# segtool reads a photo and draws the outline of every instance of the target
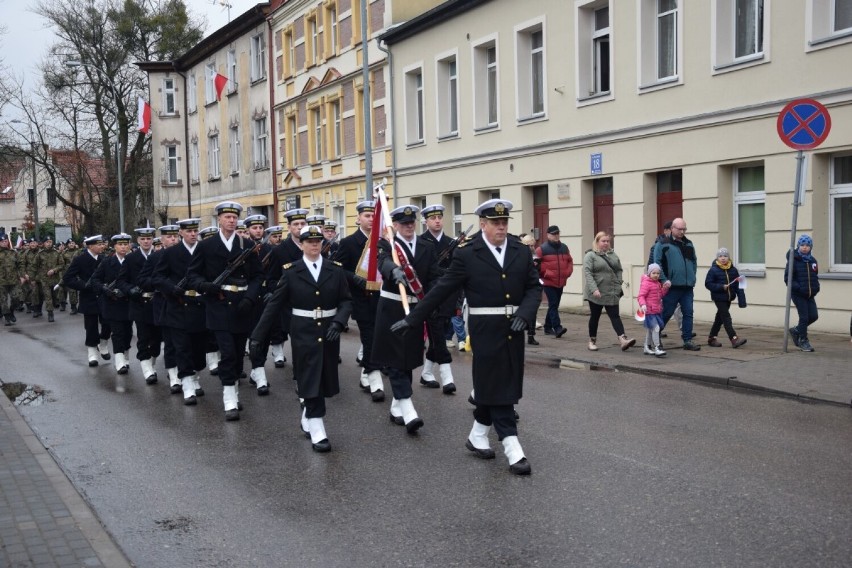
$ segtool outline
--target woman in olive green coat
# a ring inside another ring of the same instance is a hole
[[[627,338],[619,313],[619,299],[623,295],[622,286],[622,269],[620,261],[615,252],[611,250],[611,236],[605,232],[598,232],[595,236],[593,248],[586,253],[583,261],[584,281],[584,299],[589,302],[590,311],[589,328],[589,338],[588,350],[597,351],[596,339],[599,321],[602,311],[605,310],[618,337],[621,349],[625,351],[635,344],[635,339]]]

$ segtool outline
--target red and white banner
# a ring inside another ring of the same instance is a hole
[[[229,81],[227,77],[217,72],[214,77],[214,84],[216,91],[217,96],[217,100],[221,100],[221,96],[222,92]]]
[[[387,209],[387,200],[382,184],[374,188],[373,198],[375,205],[375,210],[373,218],[373,224],[369,239],[359,261],[356,272],[368,280],[367,287],[371,290],[380,290],[382,281],[382,277],[377,268],[378,240],[383,237],[390,218]]]
[[[140,97],[138,99],[138,115],[137,117],[138,131],[147,134],[150,132],[151,122],[151,109],[150,104]]]

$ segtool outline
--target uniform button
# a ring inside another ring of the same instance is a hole
[[[507,300],[508,299],[510,298],[510,294],[506,294],[505,296]]]
[[[509,335],[508,338],[508,340],[511,340],[512,339],[512,335]]]
[[[319,321],[317,321],[317,326],[321,326],[323,324]]]
[[[320,295],[320,291],[316,290],[318,291],[315,291],[315,295]]]
[[[321,337],[316,340],[321,343],[323,340]]]
[[[506,274],[503,274],[500,276],[504,279],[507,277]]]

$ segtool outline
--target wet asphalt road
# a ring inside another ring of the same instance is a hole
[[[460,354],[455,365],[457,396],[415,386],[414,402],[426,425],[414,438],[387,419],[388,403],[374,403],[357,386],[357,327],[343,336],[342,393],[329,401],[326,426],[334,451],[316,455],[299,430],[299,410],[288,367],[282,371],[267,365],[273,394],[259,399],[245,380],[239,392],[245,409],[239,422],[224,422],[219,381],[202,373],[206,395],[197,407],[184,407],[180,395],[170,396],[160,361],[160,384],[146,387],[135,359],[121,393],[111,365],[86,368],[81,319],[57,312],[57,324],[20,317],[16,329],[0,333],[0,380],[38,384],[50,391],[48,403],[19,409],[128,556],[137,566],[489,566],[848,566],[852,545],[852,415],[847,408],[808,404],[629,374],[561,370],[545,359],[528,360],[525,396],[520,405],[520,439],[534,469],[531,478],[513,477],[492,432],[497,460],[476,460],[463,446],[473,420],[466,398],[470,388],[470,354]]]

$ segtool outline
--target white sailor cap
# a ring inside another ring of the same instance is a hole
[[[215,206],[215,211],[217,216],[227,213],[232,213],[239,216],[242,213],[243,209],[242,205],[236,202],[232,201],[223,201]]]
[[[284,215],[287,219],[288,223],[298,220],[305,220],[309,212],[307,209],[301,208],[296,208],[285,212]]]
[[[156,229],[152,227],[143,227],[134,229],[134,231],[138,237],[153,237],[156,231]]]
[[[130,234],[124,233],[120,233],[112,236],[110,240],[111,244],[119,244],[123,243],[125,244],[129,244],[132,238]]]
[[[169,224],[171,225],[166,225],[159,227],[158,231],[160,232],[160,235],[177,235],[179,231],[180,227],[175,224]]]
[[[507,200],[498,198],[485,201],[476,208],[475,213],[477,215],[481,218],[492,219],[510,219],[509,212],[513,207],[513,204]]]
[[[102,235],[98,234],[93,236],[87,237],[84,238],[83,242],[86,246],[104,242],[104,239]]]
[[[301,229],[300,234],[300,240],[322,240],[324,237],[320,226],[314,225],[307,225]]]
[[[215,226],[209,226],[200,230],[198,234],[201,239],[203,240],[217,233],[219,229]]]
[[[444,205],[436,204],[426,206],[422,209],[421,213],[424,218],[428,218],[432,216],[436,216],[438,215],[443,216],[445,209]]]
[[[279,225],[272,225],[274,226],[270,226],[265,229],[264,234],[269,235],[278,234],[282,234],[283,230],[283,228]]]
[[[248,216],[244,219],[244,223],[246,227],[250,227],[254,225],[265,225],[267,222],[267,216],[260,214],[257,214]]]
[[[326,217],[323,215],[316,214],[316,215],[307,216],[306,220],[308,225],[314,225],[322,227],[325,223]]]
[[[375,212],[375,200],[365,200],[360,202],[356,205],[356,209],[358,213],[367,212]]]
[[[394,222],[406,223],[415,221],[420,209],[419,207],[412,205],[405,205],[396,208],[391,211],[391,220]]]
[[[177,224],[181,230],[198,230],[200,223],[200,219],[196,218],[186,218],[188,219],[178,220]]]

